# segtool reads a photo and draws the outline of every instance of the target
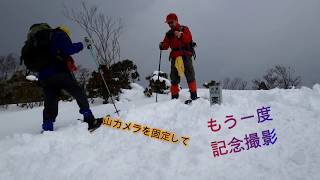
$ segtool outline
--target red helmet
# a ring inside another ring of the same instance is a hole
[[[175,13],[171,13],[167,15],[165,23],[166,22],[167,23],[173,20],[177,20],[178,22],[178,18],[176,14]]]

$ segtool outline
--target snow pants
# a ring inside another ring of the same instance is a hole
[[[185,72],[184,71],[185,75],[189,88],[190,92],[195,92],[197,91],[195,77],[195,73],[193,65],[192,58],[188,56],[183,56],[183,60]],[[170,77],[172,86],[171,87],[171,94],[173,95],[177,95],[179,92],[179,88],[178,84],[180,83],[180,79],[181,79],[175,66],[175,59],[172,59],[171,57],[171,68]]]
[[[43,121],[52,121],[54,122],[58,114],[58,108],[59,96],[61,92],[62,88],[63,89],[76,99],[76,101],[81,110],[82,109],[89,109],[89,105],[87,97],[84,90],[80,87],[78,83],[72,74],[68,72],[59,72],[43,80],[40,81],[40,85],[43,89],[44,93],[44,104],[43,117]]]

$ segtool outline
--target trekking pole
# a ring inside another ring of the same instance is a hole
[[[105,79],[101,70],[100,70],[98,61],[93,51],[92,46],[93,45],[91,45],[87,47],[90,51],[90,53],[97,67],[99,72],[104,84],[108,94],[109,94],[113,105],[115,109],[118,116],[119,116],[119,111],[116,106],[110,91]],[[87,38],[85,38],[85,41],[89,41],[89,42],[91,41]]]
[[[157,81],[160,83],[159,79],[160,71],[161,64],[162,50],[160,50],[159,64],[158,67],[158,77]],[[158,98],[157,100],[158,96],[158,92],[156,90],[156,104],[157,102]],[[159,91],[159,85],[157,86],[158,88]]]

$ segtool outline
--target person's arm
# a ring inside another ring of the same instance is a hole
[[[162,45],[161,50],[167,50],[170,46],[170,41],[168,37],[167,38],[167,34],[162,42]]]
[[[65,55],[71,55],[75,54],[79,52],[84,48],[82,43],[80,42],[76,43],[72,43],[72,42],[68,36],[64,33],[59,33],[58,37],[56,41],[57,43],[57,47],[60,52]]]

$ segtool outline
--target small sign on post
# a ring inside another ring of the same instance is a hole
[[[207,85],[209,85],[210,99],[210,105],[219,104],[219,106],[222,102],[222,84],[219,82],[212,81]]]

